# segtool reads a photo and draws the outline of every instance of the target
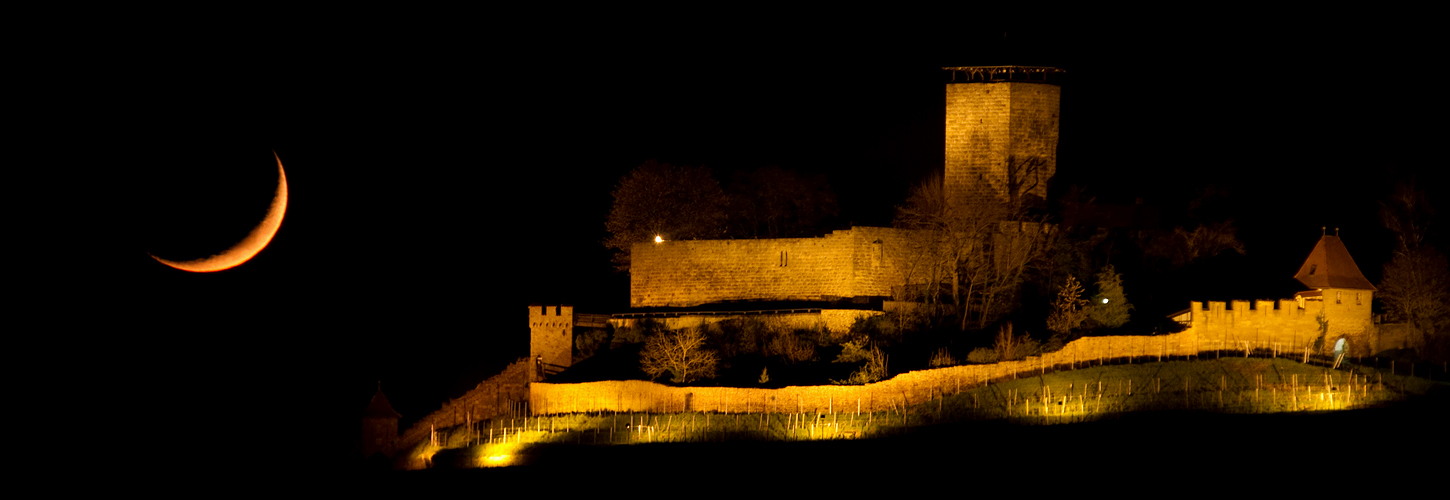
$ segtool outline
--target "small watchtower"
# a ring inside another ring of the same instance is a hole
[[[1055,174],[1058,139],[1061,90],[1059,85],[1065,70],[1049,67],[1015,66],[943,67],[949,74],[945,95],[945,188],[948,199],[955,200],[989,196],[1017,207],[1028,194],[1045,199],[1047,194],[1047,181]]]
[[[530,358],[537,364],[536,369],[548,373],[566,368],[572,365],[573,329],[575,322],[574,307],[570,305],[554,305],[533,304],[529,306],[529,323],[531,331]]]
[[[1318,300],[1323,302],[1330,335],[1349,335],[1368,331],[1372,328],[1371,307],[1373,293],[1377,290],[1361,273],[1339,236],[1326,234],[1322,236],[1294,278],[1312,290],[1297,293],[1295,299],[1300,302]]]
[[[402,417],[391,406],[388,400],[381,390],[379,381],[378,388],[363,413],[361,429],[362,439],[362,445],[361,449],[363,457],[367,458],[379,453],[391,458],[395,442],[398,436],[398,420]]]

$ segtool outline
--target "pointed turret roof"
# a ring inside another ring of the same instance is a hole
[[[1339,237],[1324,234],[1318,242],[1294,278],[1309,288],[1339,288],[1373,290],[1377,290],[1362,274]]]
[[[379,387],[378,391],[375,393],[363,414],[364,418],[386,418],[397,419],[401,418],[401,414],[397,413],[391,406],[390,403]]]

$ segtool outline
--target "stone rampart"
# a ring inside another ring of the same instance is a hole
[[[1276,300],[1192,302],[1186,318],[1179,316],[1180,321],[1186,321],[1190,331],[1199,338],[1200,346],[1206,350],[1222,349],[1241,350],[1248,347],[1286,352],[1300,352],[1307,347],[1312,349],[1321,332],[1317,316],[1322,311],[1335,308],[1321,300],[1305,300],[1302,307],[1293,299]],[[1370,324],[1366,310],[1363,319],[1352,322],[1342,314],[1327,314],[1331,329],[1316,353],[1327,352],[1338,338],[1346,338],[1351,347],[1351,355],[1369,355],[1386,348],[1377,327]],[[1335,322],[1351,323],[1354,328],[1335,328]]]
[[[838,230],[822,237],[743,240],[694,240],[636,244],[631,250],[631,307],[686,307],[726,301],[817,301],[851,297],[883,297],[891,295],[891,287],[904,282],[902,260],[905,231],[891,228],[854,227],[848,230]]]
[[[460,397],[447,402],[438,410],[420,419],[399,436],[397,450],[404,450],[419,442],[429,438],[431,430],[466,424],[470,416],[474,422],[508,413],[515,403],[525,400],[528,396],[528,384],[532,377],[533,362],[528,359],[520,359],[506,367],[502,372],[480,383]]]
[[[694,314],[688,313],[681,313],[664,317],[637,318],[633,317],[613,318],[609,322],[617,328],[636,326],[639,322],[647,319],[662,322],[666,329],[672,330],[702,326],[735,319],[750,319],[760,321],[771,331],[786,331],[798,329],[807,329],[811,330],[824,329],[837,336],[847,333],[854,322],[859,318],[883,315],[883,311],[848,309],[819,309],[806,312],[785,312],[763,311],[759,313],[749,312],[741,312],[736,314],[715,312]]]
[[[863,385],[794,386],[775,389],[708,387],[673,387],[646,381],[607,381],[571,384],[532,383],[530,387],[530,400],[536,412],[555,413],[598,411],[714,411],[727,412],[854,411],[879,411],[921,402],[990,381],[1034,374],[1055,367],[1099,363],[1103,360],[1126,357],[1183,356],[1198,353],[1196,336],[1186,332],[1152,337],[1136,336],[1092,337],[1075,340],[1061,350],[1025,360],[979,365],[966,365],[903,373],[884,381]]]

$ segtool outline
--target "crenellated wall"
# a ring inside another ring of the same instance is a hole
[[[1322,310],[1329,321],[1329,332],[1320,349],[1332,349],[1333,343],[1342,337],[1350,343],[1352,355],[1367,355],[1383,349],[1379,333],[1370,320],[1367,298],[1361,297],[1361,304],[1334,303],[1335,297],[1331,295],[1325,300],[1304,300],[1303,307],[1294,299],[1243,301],[1229,301],[1191,302],[1189,311],[1175,318],[1189,326],[1189,330],[1204,342],[1230,349],[1241,348],[1245,344],[1259,348],[1276,349],[1280,351],[1300,351],[1306,347],[1311,347],[1320,334],[1320,326],[1316,318]]]
[[[531,304],[529,308],[529,322],[531,334],[530,351],[530,360],[542,357],[544,363],[565,367],[572,366],[574,313],[573,305],[549,305]]]
[[[968,365],[908,372],[887,380],[865,385],[796,386],[774,389],[707,387],[672,387],[645,381],[607,381],[572,384],[553,384],[537,382],[530,385],[529,397],[535,411],[541,413],[559,413],[608,410],[619,411],[712,411],[731,412],[844,410],[878,411],[922,402],[944,393],[950,393],[992,380],[1030,375],[1055,366],[1095,364],[1107,359],[1131,357],[1180,356],[1196,354],[1201,347],[1193,332],[1148,337],[1136,336],[1092,337],[1075,340],[1059,351],[1024,360],[982,365]]]
[[[723,301],[816,301],[852,297],[883,297],[891,295],[891,287],[905,282],[904,267],[901,263],[907,233],[897,228],[854,227],[848,230],[838,230],[822,237],[745,240],[694,240],[636,244],[631,250],[631,307],[685,307]]]

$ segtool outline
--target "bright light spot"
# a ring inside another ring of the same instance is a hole
[[[488,444],[476,449],[476,465],[483,467],[497,467],[517,465],[517,456],[527,446],[511,442],[509,443],[498,443]],[[511,440],[513,434],[509,434]]]
[[[654,240],[655,243],[659,243],[663,242],[663,240],[661,236],[657,235],[656,236]]]
[[[1109,299],[1105,298],[1101,300],[1103,304],[1107,304],[1109,301]]]

